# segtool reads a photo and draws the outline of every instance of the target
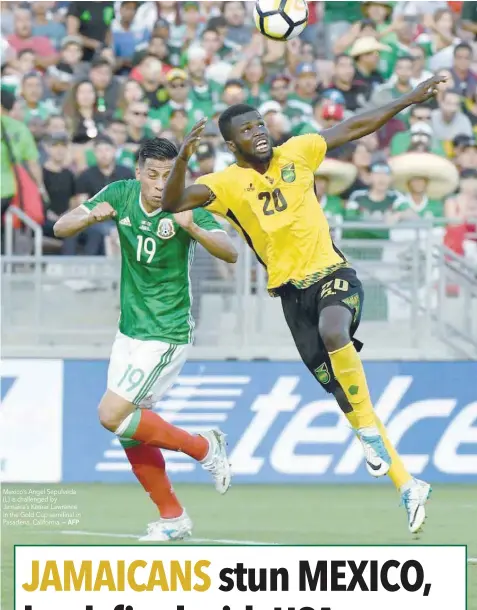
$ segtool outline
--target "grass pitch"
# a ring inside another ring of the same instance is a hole
[[[391,486],[374,485],[258,486],[235,486],[222,498],[210,486],[177,485],[176,490],[195,524],[193,542],[239,543],[243,541],[263,543],[313,544],[467,544],[469,558],[477,558],[477,486],[436,485],[428,507],[428,519],[423,533],[416,539],[408,533],[405,511],[398,506],[399,498]],[[2,499],[6,490],[51,489],[75,489],[76,496],[60,496],[61,502],[76,505],[80,524],[53,526],[38,525],[22,526],[2,525],[2,610],[13,610],[13,544],[134,544],[136,537],[144,532],[147,523],[158,518],[155,508],[138,485],[116,485],[87,484],[74,486],[56,485],[2,485]],[[477,564],[468,564],[468,610],[477,610]],[[2,502],[4,523],[7,506]]]

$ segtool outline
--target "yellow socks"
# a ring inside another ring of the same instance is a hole
[[[345,414],[348,420],[354,429],[369,428],[377,428],[381,436],[392,461],[388,475],[398,490],[414,477],[407,471],[402,461],[388,437],[384,426],[375,413],[372,404],[362,363],[351,341],[349,344],[338,350],[329,354],[332,365],[334,375],[344,392],[353,409],[351,413]]]
[[[390,478],[398,490],[405,484],[413,479],[412,475],[407,471],[399,455],[389,439],[385,428],[378,416],[375,413],[375,424],[381,435],[387,450],[392,460],[391,466],[387,474]]]
[[[336,351],[329,353],[334,375],[339,384],[343,390],[355,414],[357,423],[357,428],[374,427],[376,426],[373,407],[370,396],[362,363],[356,350],[352,342]]]

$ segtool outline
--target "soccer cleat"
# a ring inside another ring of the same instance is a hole
[[[366,435],[359,429],[357,433],[364,450],[367,470],[372,477],[381,477],[387,474],[391,466],[392,461],[382,438],[379,434],[375,435]]]
[[[202,462],[202,467],[209,472],[210,472],[214,480],[216,490],[221,494],[225,494],[229,488],[231,483],[231,469],[226,450],[225,434],[218,430],[211,430],[201,435],[209,441],[209,452]]]
[[[190,537],[192,533],[192,522],[185,511],[180,517],[169,519],[161,519],[158,521],[148,524],[147,534],[138,540],[142,542],[162,542],[183,540]]]
[[[408,520],[408,525],[410,533],[415,534],[421,531],[426,517],[425,505],[432,491],[431,485],[421,480],[415,479],[410,488],[405,491],[401,494],[401,502],[404,506],[407,512]]]

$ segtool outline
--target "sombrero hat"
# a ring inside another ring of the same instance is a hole
[[[356,40],[349,52],[350,57],[356,57],[376,51],[380,52],[383,51],[389,51],[392,49],[387,45],[383,44],[376,39],[372,36],[364,36]]]
[[[328,182],[327,192],[331,195],[339,195],[350,187],[356,179],[358,171],[356,167],[353,164],[329,158],[324,160],[316,171],[315,174],[316,177],[326,178]]]
[[[457,189],[459,182],[459,174],[457,168],[447,159],[430,153],[410,152],[395,157],[391,157],[388,162],[393,174],[395,187],[402,192],[408,192],[408,182],[414,178],[424,178],[428,180],[427,195],[433,199],[440,199],[452,193]]]
[[[370,5],[374,4],[378,4],[383,6],[387,8],[388,10],[388,17],[393,13],[395,2],[391,1],[379,0],[368,0],[366,1],[361,3],[361,9],[363,13],[363,14],[367,15],[368,9]]]

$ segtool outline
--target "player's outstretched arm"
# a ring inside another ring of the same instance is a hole
[[[418,104],[423,103],[436,95],[437,91],[437,85],[446,80],[446,76],[435,76],[425,81],[410,93],[400,97],[389,104],[374,110],[362,113],[343,122],[334,127],[323,131],[321,134],[326,141],[328,149],[335,148],[349,142],[363,137],[378,130],[396,115],[413,104]]]
[[[201,119],[194,127],[185,139],[166,183],[162,199],[162,207],[164,211],[171,212],[180,212],[204,206],[210,198],[210,190],[204,185],[193,185],[187,188],[185,186],[188,163],[200,143],[200,138],[208,119]]]
[[[106,202],[101,202],[94,209],[89,212],[84,207],[78,207],[61,216],[55,224],[53,229],[56,237],[63,238],[71,237],[82,231],[93,224],[114,218],[116,216],[116,212],[110,204]]]

